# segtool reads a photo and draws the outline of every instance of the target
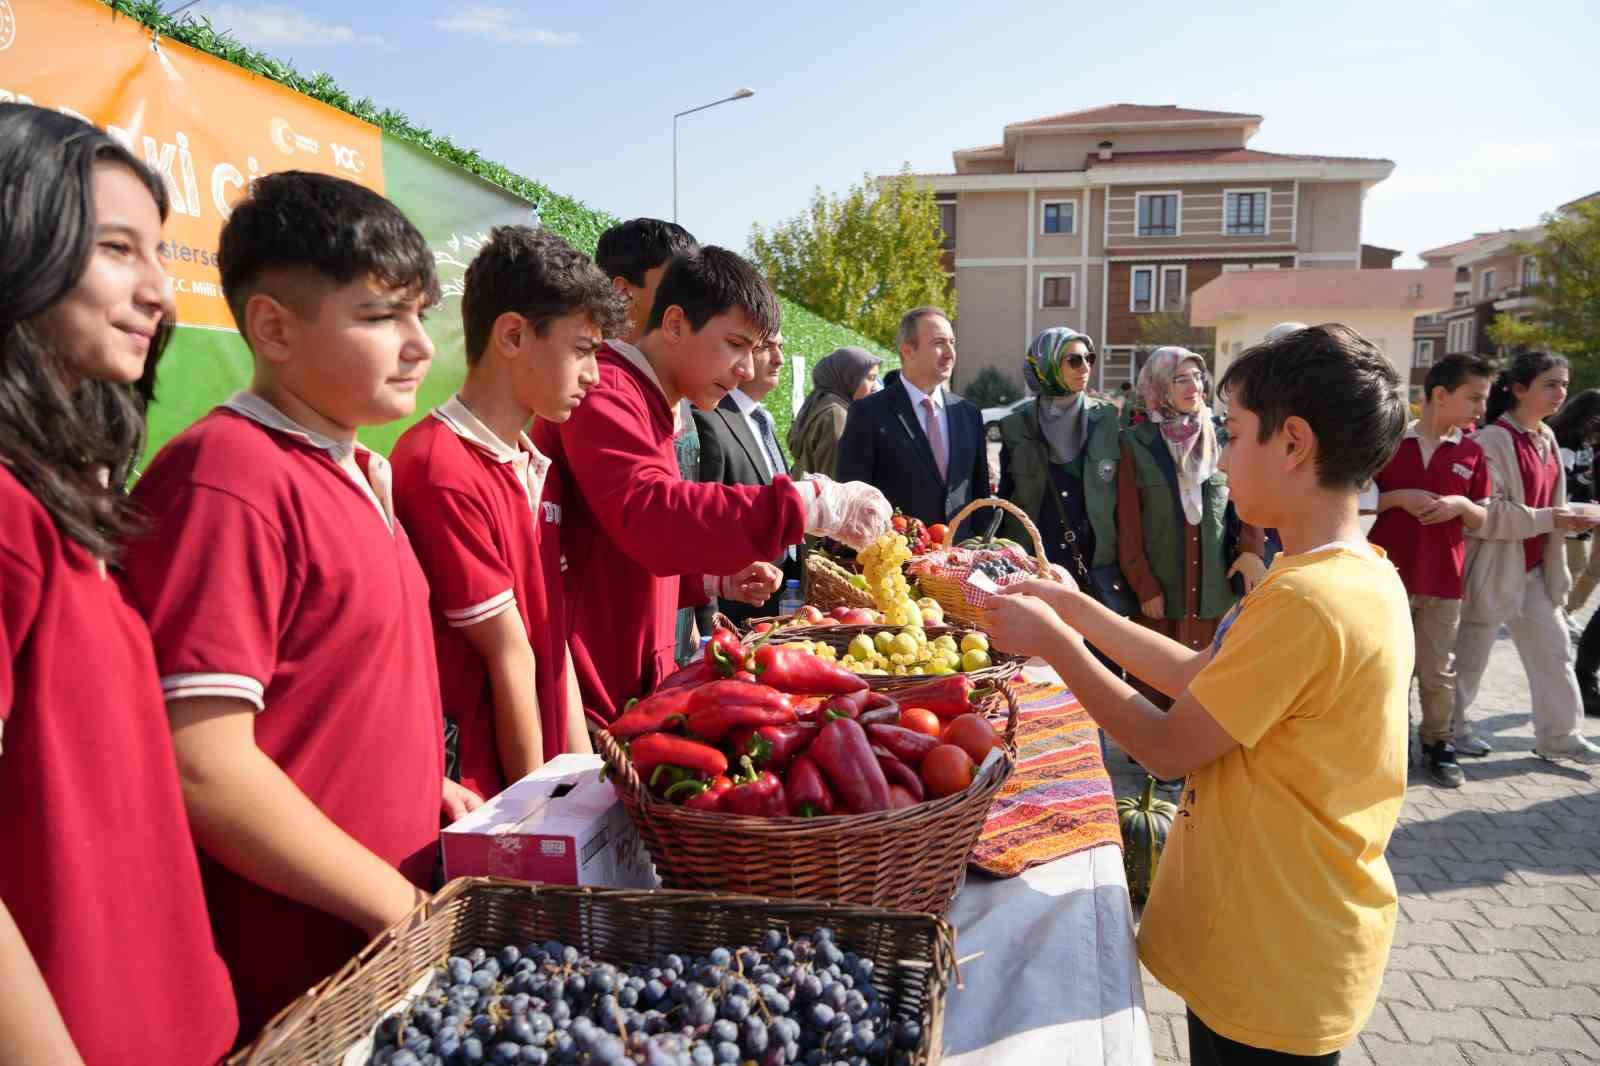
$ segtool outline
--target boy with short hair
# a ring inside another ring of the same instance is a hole
[[[1367,538],[1384,549],[1395,564],[1408,593],[1415,636],[1416,673],[1421,695],[1422,720],[1419,732],[1424,762],[1431,779],[1442,787],[1459,788],[1465,781],[1456,754],[1487,755],[1488,744],[1470,735],[1452,743],[1455,684],[1452,654],[1461,617],[1466,529],[1481,528],[1491,488],[1489,466],[1482,448],[1462,434],[1484,416],[1494,370],[1477,356],[1455,354],[1436,362],[1425,377],[1425,399],[1420,418],[1409,425],[1394,458],[1375,478],[1378,517]]]
[[[1375,1005],[1395,926],[1398,895],[1383,855],[1406,789],[1407,684],[1414,664],[1406,593],[1391,563],[1360,535],[1357,490],[1390,460],[1407,423],[1397,375],[1381,351],[1343,325],[1306,328],[1249,350],[1226,372],[1218,391],[1229,396],[1229,443],[1221,461],[1242,521],[1279,529],[1285,549],[1260,583],[1225,618],[1211,647],[1196,652],[1108,611],[1070,585],[1031,579],[992,605],[991,639],[999,649],[1047,657],[1093,717],[1132,757],[1161,777],[1188,776],[1181,811],[1164,853],[1140,930],[1140,957],[1154,975],[1187,1001],[1193,1065],[1338,1061],[1340,1050],[1360,1033]],[[1177,702],[1165,716],[1097,662],[1085,647],[1087,640]]]
[[[591,750],[573,673],[569,669],[568,624],[560,539],[564,492],[560,475],[524,432],[535,416],[554,424],[566,421],[598,376],[595,355],[604,337],[624,322],[625,303],[595,264],[554,233],[522,226],[497,227],[466,271],[462,308],[468,374],[458,393],[402,435],[392,454],[397,508],[429,579],[444,713],[457,725],[459,779],[480,796],[491,797],[562,752]]]
[[[705,411],[753,376],[752,351],[779,328],[779,302],[754,267],[731,251],[712,247],[673,259],[664,272],[639,346],[607,344],[599,352],[600,380],[570,419],[559,426],[540,422],[532,439],[562,470],[570,490],[563,519],[572,599],[572,651],[586,711],[603,722],[615,717],[628,699],[642,695],[674,669],[675,612],[719,594],[756,605],[776,591],[781,572],[769,562],[809,531],[864,546],[889,528],[890,506],[876,489],[818,478],[797,483],[781,476],[768,486],[697,484],[682,479],[674,448],[678,405],[686,398]]]
[[[235,208],[220,237],[223,292],[255,361],[253,383],[162,448],[133,495],[150,520],[150,531],[127,550],[125,579],[152,633],[189,817],[199,850],[216,939],[239,998],[241,1040],[251,1039],[266,1021],[422,900],[436,856],[441,802],[454,814],[472,804],[459,787],[444,780],[439,693],[424,577],[393,508],[388,464],[356,441],[356,431],[409,415],[434,350],[419,317],[439,296],[431,249],[395,205],[359,185],[326,175],[289,171],[261,177]]]

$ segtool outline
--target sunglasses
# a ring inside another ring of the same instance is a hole
[[[1080,369],[1087,365],[1092,367],[1096,361],[1096,356],[1092,353],[1086,354],[1072,354],[1064,357],[1063,362],[1068,366],[1074,369]]]

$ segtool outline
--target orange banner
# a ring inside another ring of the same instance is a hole
[[[222,296],[215,260],[218,234],[234,203],[253,179],[276,170],[303,169],[344,177],[383,193],[381,134],[377,127],[164,37],[153,42],[151,31],[94,0],[0,0],[0,100],[33,103],[75,114],[107,129],[163,177],[172,200],[163,253],[181,324],[233,329],[234,324]]]

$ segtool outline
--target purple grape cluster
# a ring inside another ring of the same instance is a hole
[[[829,928],[820,928],[811,936],[791,939],[778,930],[768,930],[759,946],[719,947],[698,958],[667,954],[653,965],[622,968],[592,959],[560,941],[505,947],[493,956],[481,948],[448,960],[417,1003],[380,1023],[370,1066],[619,1066],[639,1063],[658,1066],[908,1066],[924,1035],[917,1021],[894,1019],[872,981],[873,961],[839,949]]]

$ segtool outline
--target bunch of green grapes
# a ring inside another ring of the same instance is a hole
[[[858,553],[858,559],[862,565],[869,592],[873,597],[876,608],[884,614],[886,624],[897,626],[920,625],[922,616],[903,573],[903,566],[912,556],[904,536],[890,531]]]

